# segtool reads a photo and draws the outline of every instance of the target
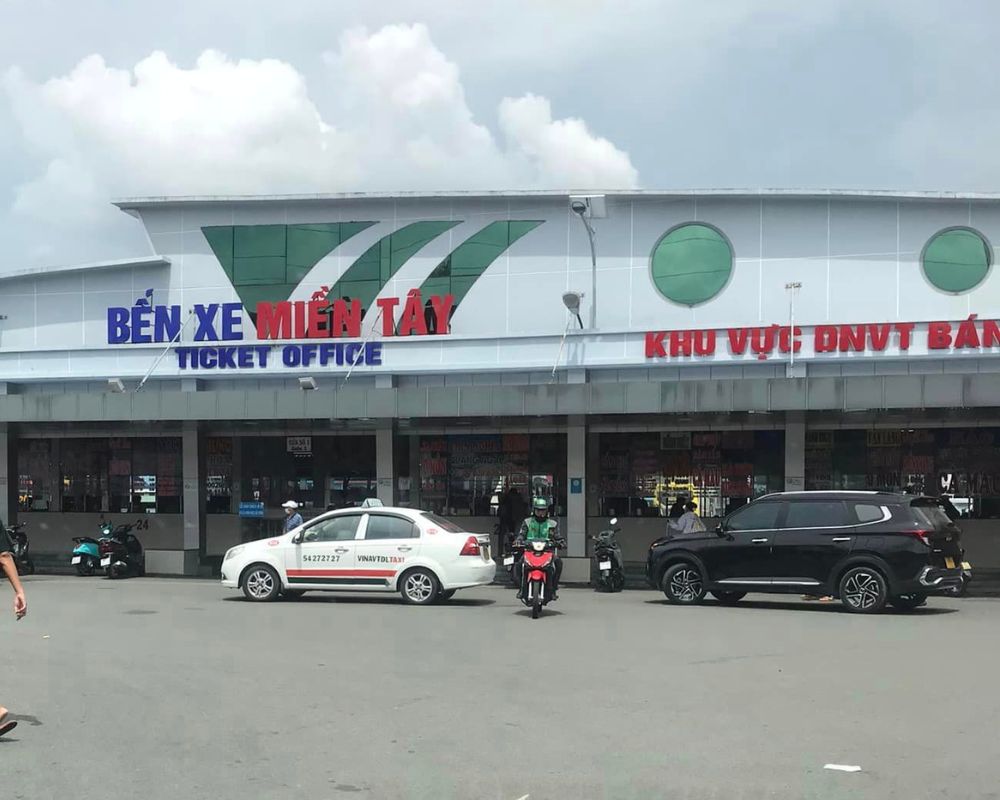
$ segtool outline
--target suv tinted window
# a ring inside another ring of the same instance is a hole
[[[759,502],[751,504],[740,509],[727,518],[725,526],[727,530],[737,531],[775,529],[778,515],[781,504],[777,502]]]
[[[860,523],[867,523],[881,520],[884,515],[881,507],[877,505],[861,503],[853,503],[853,510],[857,520]]]
[[[419,532],[411,521],[402,517],[372,514],[369,518],[365,538],[367,540],[395,539],[418,538]]]
[[[353,540],[356,534],[361,515],[357,514],[339,516],[320,521],[308,527],[304,532],[304,542],[323,542]]]
[[[845,526],[850,524],[844,504],[840,501],[820,501],[794,502],[785,503],[788,509],[783,528],[818,528],[836,526]]]

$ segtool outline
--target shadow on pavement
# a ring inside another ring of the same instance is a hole
[[[542,610],[539,618],[550,616],[562,616],[564,613],[557,610],[550,610],[546,608]],[[531,618],[531,609],[524,608],[514,612],[519,616]]]
[[[313,595],[305,596],[293,600],[281,599],[277,602],[284,604],[349,604],[372,605],[404,605],[403,600],[396,594],[374,595],[325,595],[321,591]],[[493,605],[497,601],[490,599],[472,598],[466,599],[454,598],[447,601],[440,601],[430,605],[443,608],[452,607],[479,607]],[[252,603],[241,595],[222,598],[223,602]]]
[[[26,723],[33,727],[42,726],[43,724],[36,716],[30,715],[10,713],[6,719],[12,721],[17,721],[21,723]]]
[[[805,601],[774,601],[742,600],[734,604],[724,604],[711,600],[707,600],[698,605],[705,607],[728,608],[737,609],[744,608],[756,610],[789,610],[810,612],[848,614],[839,601],[824,603]],[[880,614],[915,616],[930,616],[956,613],[958,609],[927,606],[911,610],[901,611],[888,606]],[[665,599],[643,601],[648,605],[673,606]]]

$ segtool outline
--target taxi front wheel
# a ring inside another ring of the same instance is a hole
[[[281,587],[280,579],[275,570],[266,564],[255,564],[248,569],[243,580],[243,592],[247,599],[257,602],[263,602],[275,600],[279,595]]]

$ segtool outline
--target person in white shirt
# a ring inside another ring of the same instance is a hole
[[[697,505],[694,501],[688,501],[685,505],[684,513],[676,520],[671,520],[668,524],[668,529],[682,534],[706,530],[704,524],[696,513]]]

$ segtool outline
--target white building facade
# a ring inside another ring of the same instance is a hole
[[[1000,285],[992,242],[1000,239],[1000,196],[762,192],[626,193],[575,197],[565,193],[149,199],[119,202],[148,232],[152,254],[134,260],[12,272],[0,277],[0,451],[0,517],[28,522],[34,552],[58,560],[105,518],[137,523],[151,572],[189,574],[210,570],[230,545],[274,531],[283,499],[297,499],[310,515],[369,497],[444,513],[475,531],[493,531],[501,497],[511,489],[550,500],[568,537],[567,578],[588,576],[587,539],[613,513],[622,519],[626,559],[641,562],[678,495],[694,496],[706,517],[718,517],[764,492],[789,488],[904,489],[950,495],[961,512],[972,563],[1000,568]]]

